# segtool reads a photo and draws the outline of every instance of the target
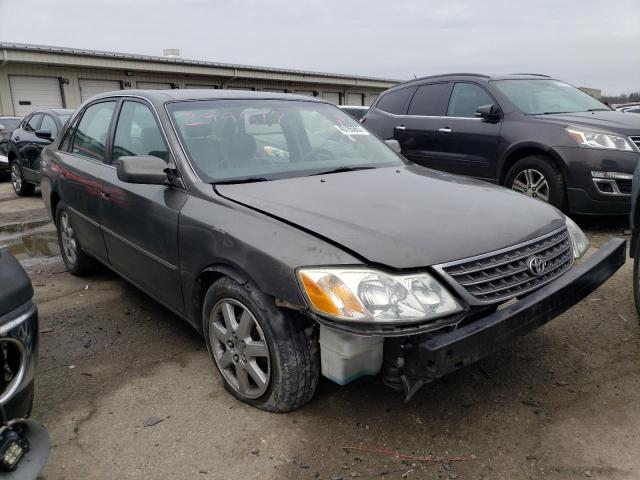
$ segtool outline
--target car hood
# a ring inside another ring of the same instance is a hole
[[[346,249],[366,262],[401,269],[429,266],[493,251],[539,237],[564,225],[564,215],[548,205],[515,192],[486,183],[411,165],[406,167],[385,168],[236,185],[219,185],[215,187],[222,196],[313,233]]]
[[[592,127],[603,130],[607,130],[624,135],[640,135],[640,115],[636,114],[629,114],[616,111],[596,111],[594,112],[581,112],[562,114],[536,115],[536,117],[542,119],[565,125],[580,125]]]

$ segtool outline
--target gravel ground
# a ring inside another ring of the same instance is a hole
[[[0,244],[10,242],[33,280],[41,318],[41,352],[33,416],[49,428],[54,445],[43,479],[262,479],[266,478],[513,479],[640,479],[640,332],[632,298],[630,262],[596,292],[568,312],[499,353],[423,388],[408,404],[374,378],[362,379],[342,388],[323,378],[314,400],[307,407],[286,415],[269,414],[243,405],[224,393],[200,337],[184,322],[107,270],[82,279],[67,275],[58,255],[50,224],[44,224],[40,198],[16,199],[5,182],[0,185]],[[612,236],[625,236],[625,219],[578,219],[596,248]],[[344,450],[344,446],[398,450],[408,455],[473,456],[471,460],[432,465],[376,453]]]

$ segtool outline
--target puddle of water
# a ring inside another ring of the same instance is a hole
[[[0,241],[0,243],[4,243],[9,249],[23,265],[27,264],[32,265],[51,258],[56,257],[60,254],[58,244],[57,236],[55,231],[42,231],[44,232],[31,233],[15,237],[8,239],[4,242]]]

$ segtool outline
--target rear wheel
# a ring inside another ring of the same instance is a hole
[[[316,335],[312,326],[306,321],[276,307],[269,298],[252,288],[238,283],[228,278],[222,278],[211,285],[205,297],[203,309],[203,325],[207,347],[227,391],[237,398],[260,409],[273,412],[287,412],[299,408],[311,400],[316,390],[319,374],[319,355]]]
[[[16,161],[12,161],[11,166],[10,173],[12,186],[16,194],[20,196],[29,196],[33,194],[35,190],[35,185],[32,184],[25,181],[22,171],[19,165]]]
[[[543,156],[534,155],[523,158],[514,164],[507,174],[505,180],[505,186],[533,198],[549,203],[559,209],[564,210],[566,202],[566,191],[564,177],[551,160]]]
[[[73,275],[80,276],[94,271],[97,265],[97,261],[85,253],[82,249],[76,233],[70,213],[66,206],[63,202],[59,202],[56,209],[56,225],[60,251],[63,260],[68,271]]]

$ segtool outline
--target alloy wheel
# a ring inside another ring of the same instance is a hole
[[[76,263],[78,250],[77,249],[78,245],[75,237],[75,233],[70,221],[69,214],[65,211],[63,211],[60,216],[60,227],[62,248],[69,263],[74,264]]]
[[[16,192],[20,191],[22,187],[22,178],[19,166],[15,163],[12,163],[11,170],[11,180],[13,187]]]
[[[228,298],[219,301],[214,307],[211,314],[209,324],[209,335],[214,359],[220,371],[226,380],[237,393],[246,398],[251,399],[259,398],[266,392],[270,381],[270,360],[269,351],[264,333],[254,316],[246,306],[234,299]]]
[[[535,169],[530,168],[521,171],[515,178],[511,187],[515,191],[522,193],[530,197],[539,199],[548,202],[550,193],[549,190],[549,184],[543,173]]]

